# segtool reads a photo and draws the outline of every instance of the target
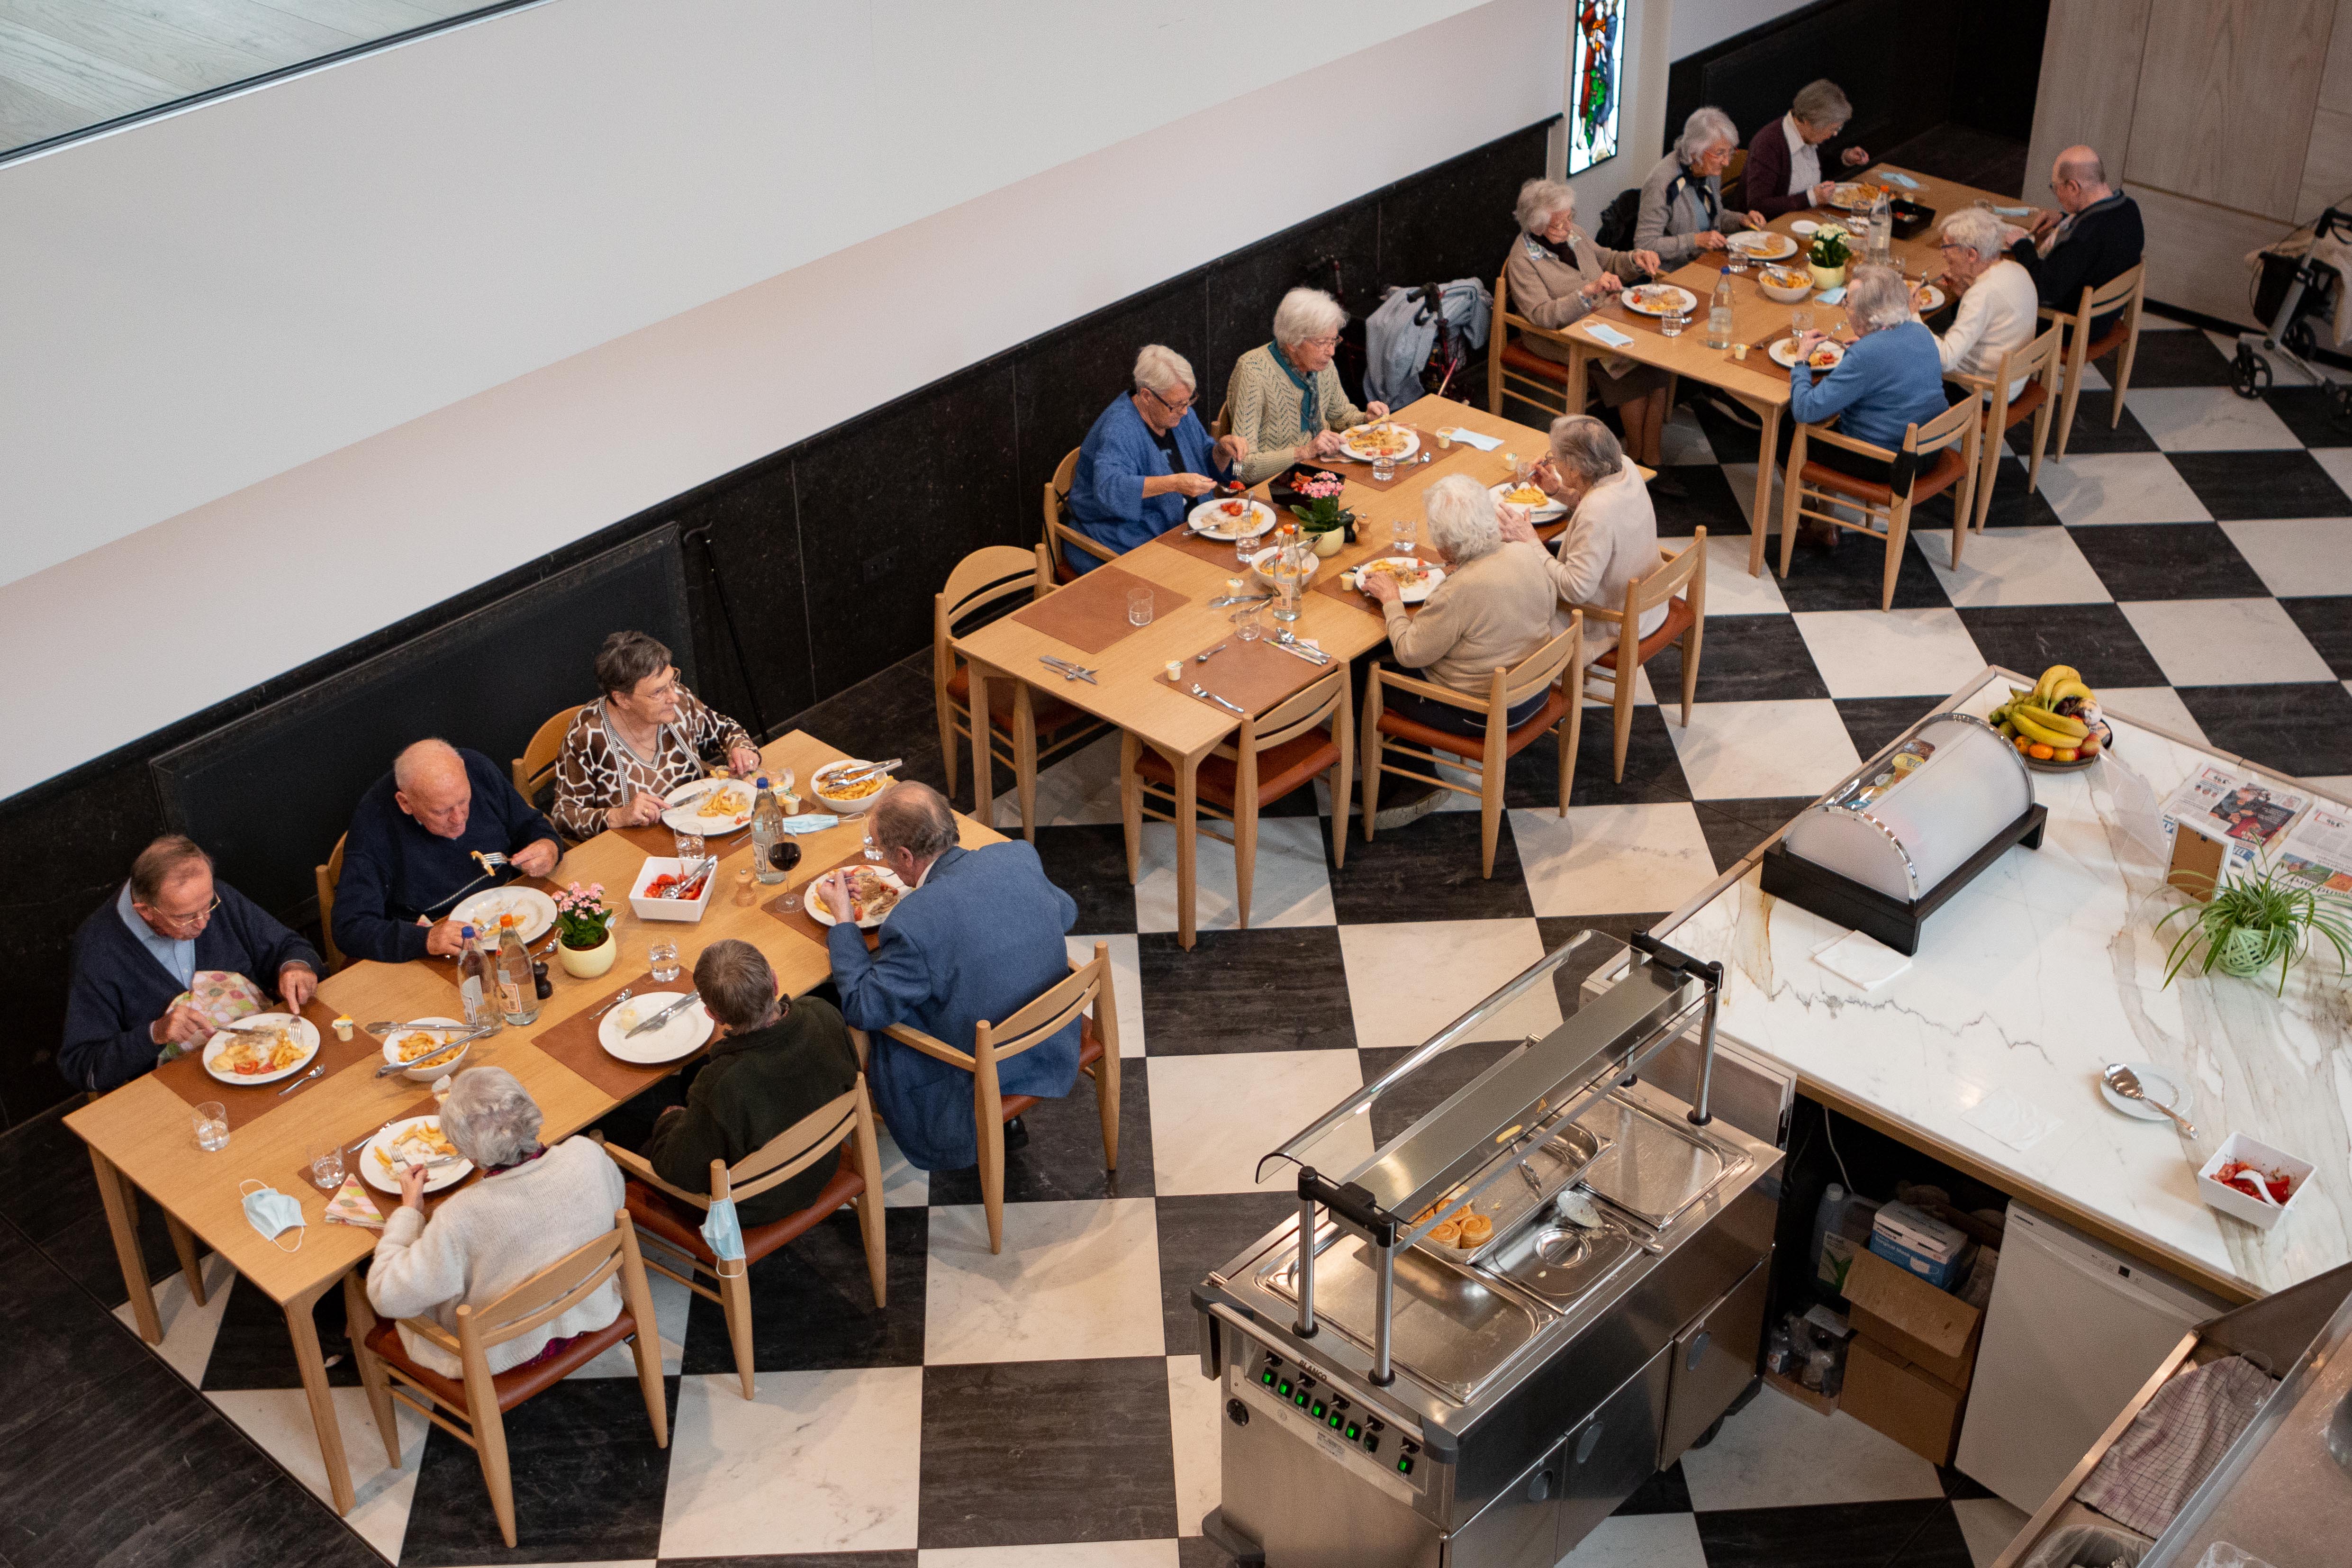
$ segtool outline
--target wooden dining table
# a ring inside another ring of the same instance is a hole
[[[1779,429],[1790,401],[1790,372],[1768,357],[1773,341],[1790,335],[1792,312],[1811,310],[1815,330],[1840,333],[1847,323],[1842,305],[1822,305],[1814,289],[1802,300],[1783,303],[1764,297],[1759,278],[1764,263],[1750,261],[1747,272],[1729,275],[1734,295],[1731,349],[1708,348],[1705,341],[1711,297],[1727,259],[1725,252],[1706,252],[1659,279],[1685,288],[1696,298],[1690,322],[1678,336],[1666,337],[1661,321],[1612,299],[1563,331],[1571,346],[1566,406],[1584,407],[1589,367],[1594,360],[1620,356],[1716,387],[1758,415],[1762,427],[1751,510],[1749,568],[1751,576],[1760,574],[1773,516],[1770,505]],[[2015,198],[1880,163],[1849,178],[1865,184],[1890,168],[1918,183],[1916,189],[1893,188],[1900,197],[1933,210],[1934,218],[1916,235],[1892,243],[1893,257],[1909,279],[1935,279],[1942,272],[1938,231],[1943,218],[1979,201],[2012,208],[2025,205]],[[1795,222],[1851,224],[1855,215],[1819,207],[1788,213],[1771,222],[1769,230],[1797,241],[1798,252],[1777,265],[1803,269],[1806,244],[1791,232]],[[1591,336],[1595,322],[1633,340],[1629,345],[1612,345]],[[2002,221],[2030,227],[2030,216],[2000,215]]]
[[[1031,606],[953,640],[971,670],[972,712],[985,712],[989,681],[1024,680],[1137,737],[1166,758],[1174,771],[1179,941],[1188,950],[1196,944],[1198,773],[1202,759],[1239,730],[1239,715],[1189,692],[1195,680],[1214,691],[1220,666],[1195,663],[1195,656],[1233,637],[1232,610],[1210,606],[1239,577],[1245,592],[1264,593],[1266,585],[1236,563],[1233,549],[1186,537],[1181,528],[1118,556]],[[1386,640],[1381,606],[1362,594],[1328,589],[1349,568],[1393,552],[1395,520],[1412,523],[1416,553],[1431,558],[1422,496],[1438,479],[1463,473],[1489,487],[1512,479],[1512,457],[1532,461],[1549,453],[1547,433],[1442,396],[1425,396],[1390,416],[1421,437],[1414,462],[1386,486],[1372,483],[1369,465],[1333,461],[1327,466],[1347,482],[1337,502],[1357,514],[1357,542],[1321,560],[1292,631],[1340,660],[1353,659]],[[992,787],[987,725],[975,725],[972,751],[976,816],[990,821]],[[1154,590],[1153,616],[1144,626],[1126,624],[1126,597],[1140,585]],[[1500,441],[1491,453],[1459,440],[1440,447],[1438,432],[1463,429]],[[1039,661],[1046,657],[1092,669],[1096,680],[1066,679]],[[1260,612],[1269,640],[1282,629],[1267,607]],[[1335,832],[1347,829],[1347,805],[1335,802]],[[1300,661],[1297,685],[1303,686],[1321,673]],[[1165,667],[1182,662],[1182,683],[1171,688]],[[1250,492],[1265,500],[1271,480]]]
[[[310,1149],[340,1144],[353,1173],[352,1147],[394,1119],[433,1110],[430,1088],[399,1074],[379,1079],[380,1045],[360,1028],[346,1046],[328,1027],[338,1013],[360,1021],[462,1016],[453,967],[442,961],[352,963],[324,979],[305,1014],[320,1027],[324,1076],[245,1087],[158,1068],[71,1112],[66,1121],[88,1144],[138,1331],[152,1345],[163,1335],[137,1233],[136,1208],[142,1196],[165,1211],[191,1292],[203,1302],[194,1242],[205,1244],[283,1309],[336,1510],[349,1512],[354,1494],[313,1317],[314,1304],[370,1258],[378,1232],[324,1221],[330,1197],[307,1179]],[[591,1125],[627,1097],[703,1054],[647,1069],[615,1061],[594,1045],[584,1018],[625,985],[649,992],[648,946],[675,942],[681,973],[669,989],[687,990],[699,952],[722,937],[749,941],[766,956],[788,994],[801,994],[831,974],[823,928],[803,914],[768,907],[835,866],[863,857],[862,816],[798,837],[803,856],[782,885],[757,883],[752,904],[733,902],[738,872],[752,864],[749,830],[709,841],[719,860],[708,908],[698,923],[640,919],[626,897],[647,855],[674,855],[672,834],[662,826],[609,830],[564,854],[552,883],[604,884],[619,953],[609,973],[583,980],[550,962],[552,992],[536,1019],[474,1043],[463,1064],[500,1066],[519,1078],[541,1109],[548,1142]],[[243,1212],[241,1188],[256,1180],[296,1198],[305,1216],[297,1248],[260,1236]],[[798,730],[761,749],[765,773],[793,769],[803,787],[813,770],[845,753]],[[231,1133],[226,1148],[208,1153],[195,1141],[192,1094],[229,1106]],[[960,842],[968,848],[1003,841],[1001,835],[960,816]],[[370,1192],[380,1212],[397,1206],[398,1195]]]

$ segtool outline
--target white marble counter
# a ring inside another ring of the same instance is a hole
[[[1661,934],[1683,951],[1727,963],[1722,1031],[1793,1068],[1804,1080],[1872,1107],[1897,1128],[1967,1154],[2032,1205],[2071,1209],[2208,1276],[2261,1294],[2352,1260],[2352,997],[2327,951],[2295,968],[2282,999],[2271,983],[2183,976],[2162,986],[2168,936],[2153,926],[2182,896],[2164,887],[2162,865],[2120,826],[2102,766],[2077,775],[2034,773],[2035,795],[2050,814],[2040,849],[2013,848],[1931,920],[1910,968],[1868,993],[1814,963],[1810,954],[1841,928],[1760,891],[1754,868]],[[2319,1167],[2293,1213],[2267,1235],[2207,1206],[2198,1195],[2195,1171],[2231,1131],[2244,1131]],[[2114,1112],[2096,1091],[2099,1068],[2114,1060],[2154,1062],[2189,1086],[2198,1138]],[[2116,750],[2163,797],[2209,753],[2117,721]],[[2063,1123],[2022,1152],[1993,1138],[1963,1116],[2003,1089]],[[2008,681],[1995,678],[1952,705],[1981,716],[2006,695]]]

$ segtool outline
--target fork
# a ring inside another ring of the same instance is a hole
[[[1198,683],[1194,683],[1192,688],[1193,694],[1212,701],[1238,715],[1247,717],[1247,710],[1216,694],[1208,691]]]
[[[280,1096],[289,1093],[320,1076],[324,1072],[325,1065],[322,1061],[316,1065],[308,1072],[296,1079],[280,1089],[276,1092]]]

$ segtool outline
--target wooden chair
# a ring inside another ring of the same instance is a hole
[[[1618,626],[1619,642],[1584,665],[1582,688],[1585,697],[1608,697],[1613,707],[1614,779],[1622,784],[1629,748],[1635,685],[1633,675],[1621,668],[1625,637],[1649,610],[1661,604],[1667,605],[1667,617],[1654,633],[1638,640],[1634,656],[1634,671],[1668,646],[1680,644],[1682,669],[1681,723],[1687,729],[1694,700],[1705,618],[1706,531],[1702,526],[1680,552],[1661,549],[1661,567],[1629,583],[1621,610],[1590,605],[1577,606],[1585,616]],[[1607,689],[1595,690],[1596,680]]]
[[[401,1465],[394,1400],[405,1404],[476,1450],[503,1539],[510,1549],[517,1542],[514,1499],[503,1425],[503,1414],[560,1382],[614,1345],[632,1342],[643,1397],[658,1447],[667,1447],[668,1433],[663,1373],[654,1310],[634,1228],[626,1209],[615,1212],[614,1228],[520,1282],[489,1303],[457,1307],[456,1334],[428,1317],[404,1320],[407,1328],[463,1363],[462,1378],[453,1379],[412,1360],[394,1322],[375,1319],[358,1269],[345,1276],[345,1296],[355,1361],[392,1466]],[[617,1275],[624,1298],[623,1309],[610,1326],[577,1336],[552,1355],[493,1374],[487,1363],[488,1351],[560,1317]]]
[[[1745,212],[1749,205],[1744,199],[1744,172],[1748,155],[1746,147],[1735,147],[1731,152],[1721,177],[1720,186],[1724,211],[1729,212]]]
[[[1820,425],[1796,425],[1783,482],[1780,575],[1785,579],[1791,563],[1795,535],[1801,517],[1874,536],[1868,519],[1884,521],[1885,552],[1881,610],[1889,610],[1916,503],[1958,485],[1953,509],[1956,546],[1970,515],[1982,430],[1975,399],[1965,399],[1926,424],[1907,426],[1901,454],[1852,438]],[[1916,466],[1911,483],[1898,494],[1889,485],[1858,478],[1807,458],[1809,442],[1818,442],[1891,462],[1908,456]],[[1863,513],[1865,521],[1857,523],[1831,509],[1843,507]]]
[[[340,971],[347,961],[335,942],[332,931],[333,905],[342,869],[347,836],[340,836],[326,863],[315,867],[314,871],[321,938],[321,951],[330,973]]]
[[[2038,314],[2063,328],[2067,341],[2063,352],[2063,404],[2058,413],[2055,458],[2063,461],[2084,368],[2090,363],[2121,350],[2112,384],[2110,426],[2118,426],[2138,342],[2144,301],[2145,265],[2143,261],[2105,284],[2084,289],[2079,308],[2070,314],[2044,307]],[[2097,340],[2089,338],[2089,323],[2120,306],[2123,318]]]
[[[664,1182],[639,1154],[607,1143],[604,1150],[627,1178],[627,1212],[645,1233],[683,1255],[690,1267],[683,1274],[656,1259],[646,1265],[722,1307],[744,1398],[755,1398],[751,1309],[748,1268],[807,1232],[848,1203],[856,1207],[877,1311],[887,1304],[887,1276],[881,1175],[874,1115],[863,1072],[849,1090],[795,1123],[732,1167],[713,1160],[709,1194],[691,1193]],[[718,1260],[699,1229],[713,1202],[730,1196],[740,1205],[810,1169],[838,1149],[835,1172],[810,1205],[782,1218],[742,1230],[745,1257],[740,1262]]]
[[[2027,482],[2029,495],[2036,489],[2053,414],[2056,408],[2061,371],[2061,330],[2053,325],[2032,342],[2005,354],[1997,377],[1955,374],[1946,379],[1985,395],[1986,404],[1972,528],[1979,532],[1984,528],[2008,430],[2030,417],[2035,422]],[[1959,565],[1962,530],[1955,528],[1951,564]],[[2018,380],[2030,378],[2030,384],[2013,398],[2010,391]]]
[[[1064,584],[1075,581],[1079,574],[1068,565],[1068,551],[1076,550],[1100,562],[1113,561],[1117,552],[1075,528],[1067,521],[1068,500],[1080,449],[1075,447],[1063,458],[1044,489],[1043,506],[1045,526],[1043,539],[1050,559],[1055,580]]]
[[[1003,1224],[1003,1124],[1040,1104],[1039,1096],[1003,1094],[1000,1085],[1001,1064],[1048,1038],[1076,1018],[1080,1024],[1079,1070],[1094,1079],[1107,1171],[1117,1171],[1120,1085],[1120,1063],[1115,995],[1107,942],[1097,942],[1091,961],[1071,963],[1071,974],[1000,1023],[979,1022],[973,1049],[969,1055],[907,1025],[893,1025],[886,1031],[894,1041],[972,1073],[981,1179],[992,1253],[1001,1253]],[[867,1047],[857,1030],[851,1030],[863,1059]]]
[[[952,647],[952,638],[966,622],[1016,597],[1041,598],[1055,589],[1047,547],[1041,542],[1033,552],[1009,546],[986,546],[961,561],[934,601],[934,687],[948,795],[952,797],[959,784],[960,738],[971,738],[970,669]],[[1036,691],[1028,681],[999,676],[989,681],[989,755],[1013,771],[1024,838],[1035,838],[1035,784],[1039,767],[1093,740],[1107,728],[1079,708]]]
[[[1563,818],[1569,803],[1583,707],[1575,691],[1581,658],[1581,612],[1572,615],[1570,627],[1548,641],[1512,668],[1494,670],[1484,702],[1443,687],[1385,669],[1378,660],[1371,662],[1361,720],[1363,837],[1373,839],[1381,773],[1386,772],[1480,798],[1482,817],[1482,876],[1490,879],[1497,844],[1507,762],[1549,731],[1558,736],[1559,809]],[[1486,727],[1483,735],[1457,735],[1385,710],[1385,693],[1392,688],[1484,716]],[[1514,729],[1505,729],[1508,709],[1548,689],[1549,694],[1534,713]],[[1439,763],[1479,774],[1475,791],[1447,780],[1437,773]],[[1432,768],[1421,773],[1384,761],[1390,749]]]
[[[1542,327],[1509,310],[1507,270],[1497,275],[1489,336],[1487,378],[1489,412],[1500,416],[1507,397],[1542,412],[1542,425],[1569,411],[1567,407],[1568,364],[1536,353],[1513,338],[1513,332],[1568,345],[1572,342],[1561,331]]]
[[[540,793],[551,781],[568,728],[584,705],[574,705],[558,711],[538,728],[520,756],[510,761],[511,776],[516,788],[526,801],[537,805]]]
[[[1354,758],[1349,672],[1346,663],[1335,660],[1333,668],[1263,714],[1244,717],[1236,739],[1213,750],[1201,763],[1196,779],[1199,814],[1232,824],[1231,838],[1202,821],[1195,829],[1234,847],[1238,925],[1248,927],[1260,810],[1320,777],[1328,778],[1338,826],[1332,837],[1334,862],[1344,867],[1346,818]],[[1130,732],[1122,732],[1121,801],[1130,883],[1139,876],[1142,819],[1175,822],[1174,765]],[[1179,900],[1192,901],[1194,889],[1180,887]]]

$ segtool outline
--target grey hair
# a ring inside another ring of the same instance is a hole
[[[1901,275],[1892,266],[1866,264],[1854,267],[1849,278],[1845,309],[1849,319],[1860,331],[1866,332],[1894,327],[1911,318],[1909,292]]]
[[[1424,494],[1424,509],[1433,546],[1457,566],[1483,557],[1501,546],[1501,540],[1495,505],[1486,487],[1468,476],[1457,474],[1436,480]]]
[[[1940,232],[1944,242],[1966,247],[1987,260],[1999,257],[2002,252],[2000,224],[1990,212],[1972,206],[1957,209],[1942,225]]]
[[[694,984],[711,1016],[732,1032],[743,1032],[759,1026],[778,1010],[779,990],[773,970],[757,948],[740,939],[720,939],[706,949],[694,964]]]
[[[2105,185],[2106,182],[2103,161],[2095,150],[2085,147],[2070,148],[2056,160],[2056,173],[2059,178],[2074,180],[2085,184]]]
[[[1623,450],[1617,437],[1601,420],[1586,415],[1569,415],[1554,419],[1549,428],[1550,449],[1556,460],[1572,469],[1590,485],[1611,477],[1619,471],[1623,462]]]
[[[1192,366],[1184,357],[1163,344],[1146,344],[1139,353],[1133,367],[1133,383],[1136,390],[1163,393],[1179,384],[1197,390],[1197,382]]]
[[[1791,114],[1797,119],[1817,128],[1843,124],[1851,119],[1853,110],[1850,100],[1837,85],[1826,79],[1819,79],[1799,90],[1792,102]]]
[[[593,671],[600,689],[610,696],[625,698],[633,695],[636,685],[648,679],[662,676],[671,666],[672,655],[667,646],[642,631],[627,630],[610,633],[594,658]]]
[[[1714,106],[1704,106],[1692,112],[1673,147],[1676,156],[1685,166],[1717,142],[1725,142],[1736,146],[1738,142],[1737,126],[1725,111]]]
[[[436,737],[416,741],[398,753],[393,764],[395,786],[404,792],[412,788],[422,772],[430,764],[437,763],[457,767],[462,775],[464,768],[463,760],[447,742]]]
[[[442,1130],[460,1154],[480,1167],[503,1167],[522,1159],[538,1147],[542,1112],[522,1084],[506,1068],[484,1065],[457,1073],[439,1110]]]
[[[1277,343],[1287,345],[1338,333],[1347,321],[1347,313],[1335,298],[1322,290],[1302,287],[1290,289],[1283,296],[1273,319],[1273,337]]]
[[[1525,182],[1520,188],[1515,206],[1515,216],[1519,227],[1524,233],[1538,233],[1545,229],[1555,214],[1564,210],[1573,215],[1577,205],[1575,191],[1563,181],[1537,177]]]
[[[951,807],[936,789],[919,781],[900,781],[885,791],[869,812],[870,827],[877,847],[885,849],[905,848],[919,859],[931,859],[957,842],[958,831]]]
[[[152,908],[163,890],[200,867],[208,869],[213,866],[210,856],[192,839],[183,835],[166,835],[154,839],[133,861],[129,879],[133,901]]]

